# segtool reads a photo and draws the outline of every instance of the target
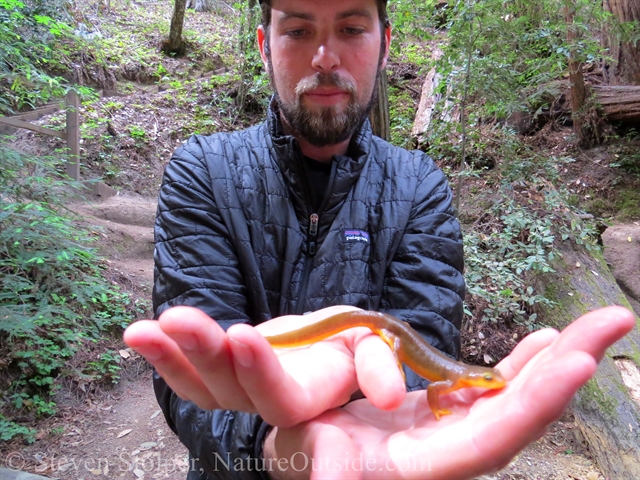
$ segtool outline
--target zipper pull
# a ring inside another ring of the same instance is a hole
[[[316,253],[316,241],[315,241],[318,231],[319,216],[315,213],[310,216],[310,220],[308,240],[308,254],[313,257]]]

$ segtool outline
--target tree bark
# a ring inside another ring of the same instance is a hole
[[[198,12],[204,12],[213,11],[216,7],[216,0],[186,0],[186,8],[191,8]]]
[[[369,116],[372,127],[373,134],[385,140],[389,141],[390,137],[390,118],[388,96],[388,84],[386,70],[383,69],[380,74],[377,83],[377,100]]]
[[[601,109],[604,116],[611,121],[626,122],[640,122],[640,86],[593,86],[592,89],[595,94],[595,100]]]
[[[169,55],[175,55],[179,56],[184,54],[185,48],[182,38],[182,33],[187,0],[175,0],[174,9],[171,22],[169,39],[163,42],[162,51]]]
[[[415,117],[412,132],[412,136],[418,138],[428,132],[429,127],[432,119],[436,103],[440,100],[439,96],[434,92],[440,81],[440,76],[434,66],[428,73],[423,84],[420,102]]]
[[[572,407],[578,425],[589,445],[591,453],[607,478],[619,480],[636,480],[640,478],[640,403],[632,397],[630,387],[625,383],[621,369],[638,369],[640,362],[640,326],[626,337],[615,344],[607,353],[601,362],[596,375],[577,394]],[[581,245],[567,240],[558,246],[562,256],[553,266],[557,272],[544,275],[537,279],[538,286],[548,298],[554,299],[559,304],[552,309],[544,308],[539,317],[543,323],[562,329],[574,319],[591,310],[614,304],[631,307],[609,270],[600,251],[590,252]]]
[[[571,104],[572,110],[573,130],[579,145],[586,145],[590,143],[590,136],[585,123],[585,112],[586,90],[582,70],[582,63],[578,57],[574,46],[578,40],[578,36],[574,25],[575,7],[574,0],[564,0],[564,4],[565,19],[567,26],[567,39],[570,46],[568,66],[569,66],[569,76],[571,88]]]
[[[640,122],[640,86],[625,86],[591,85],[589,88],[592,95],[592,105],[597,109],[600,116],[608,122],[617,122],[633,124]],[[561,92],[565,92],[554,99],[548,98],[549,103],[553,103],[553,111],[546,114],[542,114],[554,119],[567,115],[571,113],[565,99],[570,97],[569,88],[571,87],[565,82],[559,81],[554,83],[553,89]],[[524,113],[524,118],[530,120],[530,123],[535,123],[536,119],[531,119],[531,113]],[[519,133],[526,133],[526,128],[525,130]]]
[[[607,83],[613,85],[640,85],[640,42],[635,39],[628,41],[622,41],[619,34],[612,30],[607,37],[603,38],[604,46],[609,48],[610,63],[605,63],[604,76]],[[640,0],[604,0],[603,3],[605,10],[611,13],[620,22],[640,22]]]

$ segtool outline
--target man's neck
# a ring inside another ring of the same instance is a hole
[[[312,145],[305,140],[301,138],[296,137],[300,146],[302,153],[306,156],[320,162],[330,162],[334,155],[345,155],[348,149],[350,138],[338,144],[320,147]]]

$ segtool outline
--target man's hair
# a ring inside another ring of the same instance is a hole
[[[271,4],[272,0],[260,0],[261,12],[261,24],[264,29],[266,34],[265,51],[266,55],[270,58],[270,48],[269,41],[270,27],[272,15],[272,9]],[[390,26],[390,22],[387,10],[387,0],[376,0],[381,30],[381,51],[380,60],[382,60],[383,53],[386,47],[386,41],[385,32],[386,28]]]
[[[390,26],[390,21],[388,16],[387,7],[387,0],[376,0],[382,33],[388,27]],[[270,26],[271,22],[271,0],[260,0],[260,3],[262,12],[261,23],[266,32]]]

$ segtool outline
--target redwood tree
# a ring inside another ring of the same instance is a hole
[[[609,12],[621,23],[636,22],[635,33],[628,38],[621,37],[620,33],[614,30],[603,40],[609,51],[611,62],[605,67],[605,77],[610,85],[640,85],[640,43],[637,39],[637,30],[640,23],[640,0],[603,0],[604,9]]]

